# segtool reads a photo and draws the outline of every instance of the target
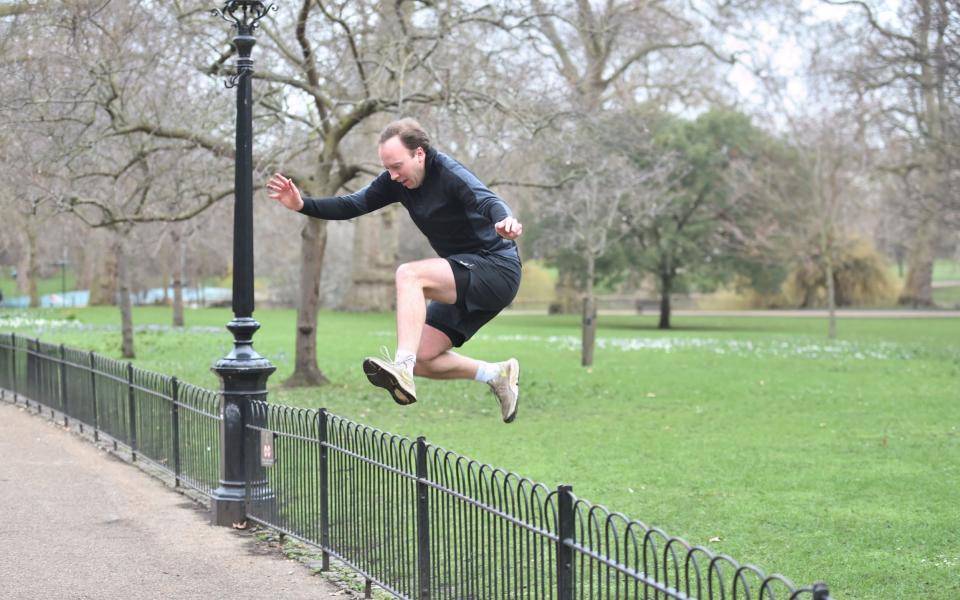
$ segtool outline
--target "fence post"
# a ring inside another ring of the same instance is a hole
[[[818,582],[812,585],[812,593],[813,595],[812,600],[830,600],[830,594],[828,586],[822,582]]]
[[[16,406],[18,399],[17,372],[16,363],[17,346],[16,343],[16,334],[11,333],[10,340],[11,338],[11,360],[12,378],[11,382],[13,395],[13,402]]]
[[[329,545],[329,476],[328,435],[328,413],[324,407],[319,410],[318,436],[320,447],[320,463],[319,467],[320,485],[320,535],[322,554],[322,571],[329,571],[330,556],[328,551]]]
[[[429,488],[426,483],[427,475],[427,443],[425,437],[421,436],[416,439],[417,511],[417,536],[419,587],[420,591],[419,596],[420,600],[428,600],[430,596],[430,566],[428,492]]]
[[[91,384],[91,396],[93,419],[94,437],[95,441],[99,441],[99,419],[96,386],[95,354],[91,351],[89,354],[89,364]]]
[[[69,407],[66,380],[66,367],[65,348],[64,344],[60,344],[59,350],[60,362],[60,386],[61,404],[63,411],[64,423],[64,427],[69,427]]]
[[[136,421],[136,409],[134,385],[133,370],[133,366],[131,362],[127,362],[128,401],[129,431],[128,437],[128,441],[131,451],[131,457],[132,461],[136,461],[137,444]]]
[[[42,410],[42,405],[40,383],[39,338],[33,338],[33,348],[31,349],[29,341],[27,347],[28,358],[27,362],[28,370],[28,394],[36,403],[36,410],[39,415]]]
[[[562,485],[558,487],[557,539],[557,600],[573,600],[573,548],[569,544],[573,544],[575,533],[575,517],[573,507],[572,485]]]
[[[179,487],[180,481],[181,466],[179,424],[179,383],[177,377],[171,377],[171,421],[174,480],[175,487]]]

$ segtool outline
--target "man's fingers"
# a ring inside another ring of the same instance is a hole
[[[495,224],[495,231],[502,237],[509,239],[516,239],[522,232],[522,224],[513,217],[509,217]]]

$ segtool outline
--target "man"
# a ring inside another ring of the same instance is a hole
[[[389,124],[381,134],[378,154],[385,171],[370,184],[353,194],[328,198],[303,198],[294,183],[280,174],[275,174],[267,184],[269,196],[288,208],[313,217],[331,220],[350,219],[400,201],[440,257],[401,264],[396,272],[397,316],[397,349],[393,360],[367,357],[362,368],[372,384],[387,389],[397,403],[404,405],[416,402],[414,375],[437,379],[474,379],[488,383],[499,401],[503,421],[509,423],[516,417],[519,392],[519,363],[514,357],[499,363],[486,363],[450,351],[461,346],[514,299],[520,283],[521,265],[515,240],[522,234],[522,226],[505,203],[460,163],[433,148],[425,131],[415,120],[407,118]]]

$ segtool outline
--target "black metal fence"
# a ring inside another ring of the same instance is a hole
[[[468,600],[515,599],[794,599],[829,600],[829,591],[823,583],[799,588],[785,578],[736,561],[576,497],[568,485],[554,489],[428,444],[423,438],[413,440],[373,429],[319,410],[298,409],[254,401],[246,428],[247,468],[247,517],[321,549],[327,568],[331,555],[397,598]],[[104,434],[127,446],[134,457],[152,462],[181,482],[209,495],[218,481],[219,395],[106,358],[17,336],[0,334],[0,386],[6,400],[34,402],[37,410]]]
[[[147,462],[169,476],[174,486],[184,485],[209,496],[219,482],[220,394],[180,382],[176,379],[136,368],[132,365],[98,355],[11,334],[0,334],[0,388],[4,400],[23,404],[40,412],[48,410],[52,418],[62,419],[64,425],[128,450],[133,460]]]

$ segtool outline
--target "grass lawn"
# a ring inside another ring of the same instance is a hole
[[[941,307],[952,308],[960,307],[960,286],[953,286],[949,287],[933,288],[933,298],[936,305]]]
[[[418,381],[419,403],[403,409],[367,383],[359,368],[362,357],[394,343],[392,315],[321,313],[319,324],[319,363],[334,383],[317,389],[285,390],[279,385],[292,371],[295,315],[289,310],[260,310],[255,346],[279,368],[271,380],[271,402],[329,409],[336,414],[409,437],[425,435],[429,442],[551,485],[570,483],[578,495],[689,540],[804,584],[824,579],[836,598],[958,598],[960,590],[960,321],[947,319],[844,319],[839,322],[839,340],[826,340],[826,322],[817,319],[675,317],[676,330],[656,331],[655,316],[601,317],[596,363],[590,371],[579,367],[578,317],[502,315],[463,349],[478,358],[500,359],[512,354],[521,360],[523,394],[516,423],[504,425],[490,393],[480,383]],[[219,386],[208,367],[230,349],[226,310],[188,310],[186,331],[171,331],[169,308],[138,308],[135,323],[158,325],[137,333],[138,365],[208,387]],[[117,309],[94,308],[0,313],[0,331],[13,331],[117,357],[120,346]]]
[[[938,259],[934,261],[934,267],[932,277],[933,281],[952,280],[960,280],[960,261],[951,259]]]
[[[63,290],[70,291],[75,290],[75,274],[68,269],[65,275],[65,280],[62,280],[59,272],[54,276],[38,280],[38,292],[40,296],[51,294],[60,294]],[[17,290],[16,280],[10,276],[9,271],[5,268],[0,269],[0,291],[4,298],[10,298],[28,295]]]

